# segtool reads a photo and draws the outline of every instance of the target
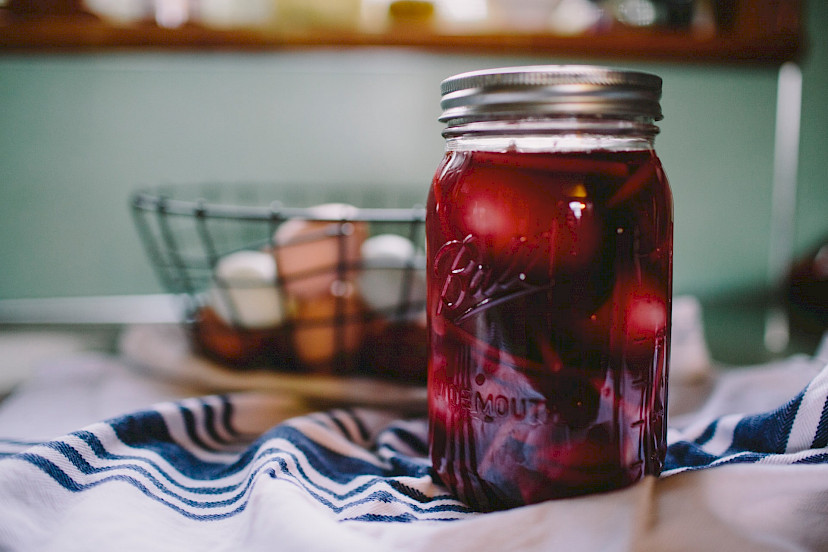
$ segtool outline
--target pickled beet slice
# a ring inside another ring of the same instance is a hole
[[[593,383],[577,370],[568,370],[561,373],[553,373],[543,377],[536,376],[533,382],[535,387],[545,396],[550,418],[553,422],[567,427],[571,429],[582,429],[587,427],[595,420],[600,401],[600,393]]]
[[[625,163],[621,162],[571,156],[551,155],[540,153],[526,153],[516,154],[512,152],[495,153],[491,152],[473,152],[472,159],[474,164],[503,166],[511,169],[540,171],[573,174],[598,174],[618,178],[626,177],[629,173],[629,169]]]
[[[637,169],[616,191],[609,199],[606,204],[610,207],[614,207],[624,202],[638,193],[647,186],[656,181],[656,172],[658,168],[658,164],[656,159],[653,155],[649,160]]]
[[[482,416],[489,408],[502,417],[506,415],[522,420],[528,416],[530,420],[547,422],[573,429],[588,427],[596,417],[607,372],[599,366],[582,365],[577,361],[564,364],[550,344],[542,362],[533,362],[523,357],[515,357],[474,337],[455,327],[452,334],[461,342],[442,343],[449,348],[469,350],[470,354],[467,364],[476,366],[477,371],[464,387],[470,392],[464,400],[464,407]],[[445,379],[445,372],[435,371],[436,375]],[[579,354],[579,350],[569,352],[571,358]],[[432,398],[437,402],[439,393],[434,393]],[[502,404],[493,401],[504,400]]]
[[[500,495],[508,497],[505,502],[528,504],[548,499],[575,495],[590,491],[605,490],[629,484],[624,468],[619,466],[619,452],[610,430],[604,425],[599,425],[575,438],[569,431],[555,432],[544,426],[529,427],[522,424],[503,424],[495,434],[486,440],[488,444],[477,467],[480,476]]]

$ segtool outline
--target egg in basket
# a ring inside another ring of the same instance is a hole
[[[170,185],[140,191],[132,195],[132,209],[136,226],[153,265],[166,290],[187,300],[182,318],[190,340],[198,354],[232,368],[379,378],[406,384],[425,384],[426,372],[424,210],[410,192],[385,188],[327,188],[315,198],[304,185]]]

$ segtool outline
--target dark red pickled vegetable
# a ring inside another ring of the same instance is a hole
[[[672,248],[672,200],[660,163],[652,150],[559,153],[507,153],[449,151],[436,173],[427,206],[428,294],[430,349],[428,374],[431,455],[436,474],[463,500],[480,510],[493,510],[626,486],[649,474],[659,474],[665,451],[666,376],[670,323]]]

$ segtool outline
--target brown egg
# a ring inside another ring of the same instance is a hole
[[[290,353],[290,343],[285,331],[278,329],[246,329],[233,327],[224,322],[220,316],[210,307],[206,306],[199,310],[192,328],[193,332],[192,337],[200,352],[206,356],[227,365],[238,368],[261,367],[271,367],[287,370],[296,369],[296,364]]]
[[[368,223],[350,220],[358,210],[352,206],[344,204],[325,204],[310,208],[313,217],[333,219],[338,222],[327,222],[315,220],[292,219],[281,224],[274,235],[274,250],[280,277],[288,294],[296,298],[306,299],[330,294],[332,285],[338,280],[349,281],[355,277],[355,267],[360,258],[360,248],[368,235]]]
[[[317,372],[330,373],[341,373],[353,369],[353,355],[359,349],[368,324],[365,318],[365,307],[351,286],[343,283],[340,295],[329,293],[298,301],[294,318],[293,343],[297,357],[304,365]]]

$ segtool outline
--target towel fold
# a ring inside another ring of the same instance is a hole
[[[454,498],[432,477],[427,454],[427,424],[422,416],[406,417],[391,408],[341,407],[317,412],[280,394],[245,391],[166,400],[149,407],[115,413],[105,421],[92,422],[58,436],[24,429],[37,409],[55,412],[45,401],[61,400],[62,409],[74,403],[88,409],[103,384],[111,391],[122,385],[151,398],[155,383],[143,382],[122,359],[96,356],[77,360],[69,367],[54,364],[0,407],[0,548],[4,550],[435,550],[548,550],[558,546],[571,550],[822,550],[828,547],[828,368],[817,358],[795,357],[769,366],[735,369],[717,383],[708,403],[696,413],[683,416],[670,431],[666,469],[663,475],[618,491],[544,503],[491,514],[478,514]],[[769,381],[779,381],[778,396],[794,381],[802,383],[797,393],[783,397],[757,392],[756,402],[740,412],[728,411],[725,399],[735,386],[749,395],[753,388],[767,390]],[[62,382],[50,375],[74,373]],[[72,389],[71,380],[85,382]]]

